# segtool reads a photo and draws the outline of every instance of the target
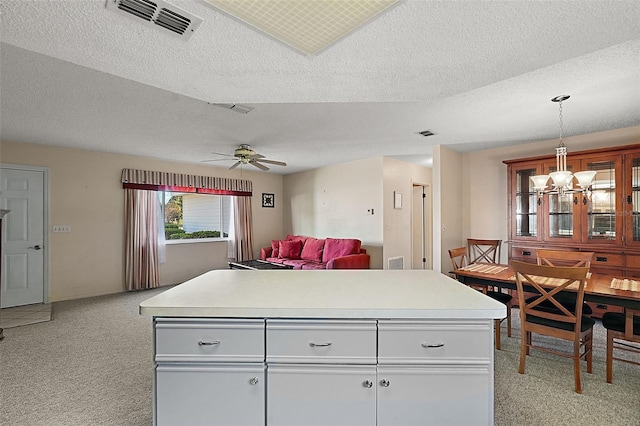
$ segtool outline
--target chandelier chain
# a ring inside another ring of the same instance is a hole
[[[562,101],[560,101],[559,104],[559,136],[560,144],[562,147],[563,143],[563,114]]]

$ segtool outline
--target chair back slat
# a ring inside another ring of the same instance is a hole
[[[461,247],[448,250],[452,264],[453,269],[459,269],[464,267],[468,265],[467,256],[467,251],[466,247]]]
[[[500,261],[502,240],[486,239],[480,239],[468,238],[467,241],[469,262],[470,264],[482,262],[485,263],[499,263]]]
[[[537,265],[558,266],[581,267],[590,268],[594,255],[594,252],[585,252],[561,250],[537,249]]]

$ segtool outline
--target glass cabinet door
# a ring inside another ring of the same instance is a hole
[[[624,205],[625,205],[626,231],[626,244],[640,246],[640,152],[631,154],[628,154],[625,160],[626,186]]]
[[[621,197],[616,195],[616,188],[622,183],[622,162],[620,156],[614,156],[610,158],[600,158],[592,160],[582,160],[582,170],[593,170],[597,171],[590,194],[582,195],[582,202],[586,209],[586,220],[583,237],[583,242],[613,243],[620,243],[624,221],[620,220],[622,208]]]
[[[580,208],[578,198],[579,194],[568,192],[563,194],[555,194],[551,193],[544,196],[543,202],[547,203],[543,210],[545,215],[544,226],[546,236],[545,240],[552,241],[569,241],[573,240],[580,241]],[[556,163],[545,163],[543,166],[544,173],[548,174],[557,170]],[[567,163],[567,170],[574,171],[578,169],[577,164]]]
[[[512,203],[512,211],[516,213],[512,220],[512,238],[525,239],[537,239],[538,235],[538,214],[537,195],[533,187],[530,177],[540,174],[539,170],[536,165],[530,166],[526,165],[522,167],[514,167],[511,184],[514,189]]]

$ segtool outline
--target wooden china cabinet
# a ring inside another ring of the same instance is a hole
[[[594,251],[595,255],[591,268],[592,272],[640,279],[640,144],[570,153],[567,159],[567,170],[574,171],[597,171],[590,193],[537,194],[529,177],[536,175],[547,174],[556,170],[556,156],[550,156],[503,161],[508,167],[508,180],[509,259],[536,262],[536,248],[547,248],[565,250]],[[606,306],[592,305],[594,316],[598,317],[607,310]]]

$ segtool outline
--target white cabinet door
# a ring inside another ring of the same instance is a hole
[[[161,426],[191,426],[208,425],[231,426],[253,426],[264,425],[265,399],[265,367],[261,364],[206,364],[202,363],[174,364],[167,363],[156,366],[156,425]]]
[[[359,366],[355,365],[269,365],[267,369],[268,382],[267,426],[371,426],[376,424],[376,365]]]
[[[399,426],[456,425],[492,425],[492,412],[490,408],[493,402],[491,381],[492,371],[489,366],[442,366],[411,367],[391,366],[378,367],[377,382],[377,426]]]

